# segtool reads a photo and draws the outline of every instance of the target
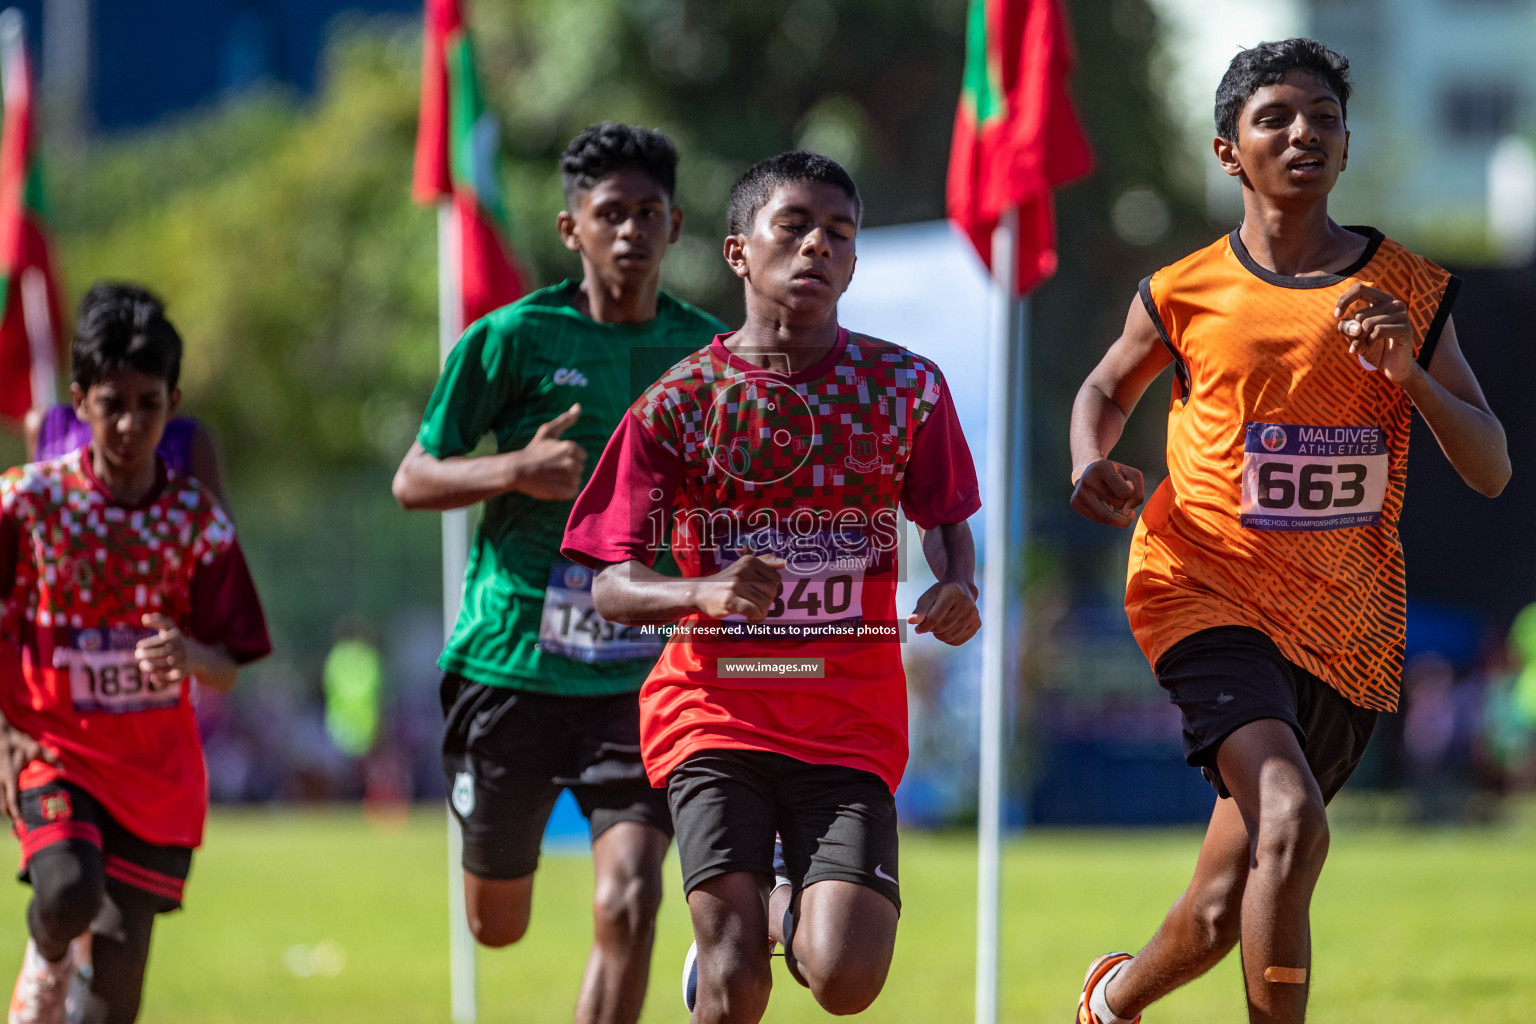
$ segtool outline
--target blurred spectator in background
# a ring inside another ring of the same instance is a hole
[[[322,681],[326,712],[325,717],[327,733],[340,751],[353,758],[361,758],[372,749],[378,736],[384,677],[382,660],[365,623],[354,617],[347,617],[337,624],[335,642],[324,663]]]
[[[1474,677],[1458,680],[1451,662],[1437,653],[1424,653],[1410,660],[1405,668],[1404,750],[1406,755],[1408,781],[1412,789],[1414,818],[1424,822],[1464,821],[1473,805],[1469,799],[1476,784],[1475,756],[1482,727],[1482,687]]]
[[[1519,612],[1512,625],[1507,640],[1508,663],[1505,671],[1495,674],[1487,689],[1484,705],[1483,747],[1500,786],[1505,792],[1528,791],[1536,787],[1536,602]]]
[[[401,680],[420,679],[420,664],[433,665],[441,643],[441,615],[432,608],[411,608],[391,620],[384,644],[375,643],[372,625],[355,615],[341,619],[331,631],[333,646],[324,662],[311,668],[280,658],[265,666],[261,686],[228,696],[200,689],[196,695],[197,713],[207,761],[211,799],[220,804],[364,800],[365,810],[394,819],[410,800],[441,799],[444,794],[438,732],[432,716],[439,714],[436,688],[401,685]]]
[[[322,670],[326,731],[335,748],[352,760],[360,774],[364,809],[373,817],[395,818],[406,809],[411,795],[410,757],[393,734],[381,741],[385,679],[384,664],[371,627],[359,617],[349,616],[336,623],[336,639]]]

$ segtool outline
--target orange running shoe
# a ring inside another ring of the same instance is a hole
[[[1090,1007],[1090,1000],[1094,989],[1105,975],[1117,965],[1133,958],[1130,954],[1122,952],[1101,955],[1089,965],[1079,1000],[1076,1020],[1078,1024],[1106,1024]],[[1140,1024],[1141,1018],[1139,1014],[1130,1024]]]

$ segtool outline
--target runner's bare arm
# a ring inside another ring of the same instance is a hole
[[[46,413],[46,408],[34,408],[27,411],[23,419],[23,432],[27,461],[35,461],[42,423]]]
[[[1148,386],[1172,360],[1139,296],[1132,300],[1123,331],[1082,385],[1072,407],[1070,434],[1073,492],[1071,507],[1093,521],[1123,527],[1133,521],[1135,509],[1145,498],[1141,471],[1106,458],[1122,434],[1126,420]]]
[[[189,638],[186,639],[187,657],[184,674],[196,678],[199,684],[222,693],[227,693],[232,689],[238,678],[239,665],[226,649],[220,646],[205,645]]]
[[[1435,436],[1446,457],[1468,485],[1486,496],[1496,497],[1509,481],[1512,472],[1504,429],[1488,405],[1477,380],[1461,351],[1452,318],[1448,318],[1427,372],[1412,363],[1415,370],[1400,384]]]
[[[185,635],[172,619],[162,614],[153,613],[143,616],[143,625],[158,631],[156,635],[140,641],[135,648],[140,670],[159,689],[178,685],[190,676],[195,676],[201,685],[220,692],[228,692],[234,686],[238,673],[238,663],[224,648],[201,643]]]
[[[968,522],[942,525],[930,530],[917,527],[926,561],[938,582],[959,582],[974,597],[979,593],[974,583],[975,569],[975,552],[974,541]]]
[[[714,575],[695,578],[668,577],[636,560],[608,564],[594,577],[592,593],[595,610],[605,619],[625,625],[638,625],[671,622],[695,612],[719,619],[736,614],[752,622],[763,622],[780,588],[779,571],[786,565],[781,557],[763,555],[745,555]]]
[[[907,622],[916,627],[916,633],[932,633],[943,642],[957,646],[971,638],[981,626],[976,601],[978,591],[974,582],[975,555],[974,542],[968,523],[943,524],[931,530],[920,530],[925,556],[937,579],[936,583],[920,597]]]
[[[414,443],[403,459],[393,479],[392,494],[404,509],[441,511],[466,507],[508,491],[518,491],[538,499],[570,501],[578,494],[587,453],[576,442],[561,439],[560,434],[575,423],[582,412],[578,403],[552,420],[542,424],[528,445],[516,451],[482,456],[458,456],[440,459],[425,451],[419,442]]]
[[[0,808],[14,822],[21,821],[19,799],[19,775],[33,760],[41,760],[54,765],[59,764],[56,755],[41,745],[30,735],[13,726],[4,716],[0,713]]]
[[[20,822],[19,791],[19,775],[34,760],[42,760],[52,764],[58,764],[56,755],[45,748],[30,735],[14,726],[0,712],[0,808],[14,822]],[[14,588],[17,562],[20,554],[20,536],[13,519],[0,517],[0,596],[8,596]],[[35,449],[35,435],[31,441]]]

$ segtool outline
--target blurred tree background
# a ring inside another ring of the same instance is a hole
[[[223,444],[233,506],[269,609],[281,655],[264,671],[314,688],[335,619],[360,613],[388,632],[404,609],[435,610],[439,599],[438,518],[398,512],[388,494],[391,472],[411,440],[437,371],[435,217],[408,199],[420,59],[420,25],[395,19],[354,17],[335,23],[320,91],[310,99],[275,90],[247,94],[147,131],[96,139],[49,154],[54,220],[68,281],[77,295],[97,277],[141,279],[161,293],[188,343],[183,409],[210,422]],[[868,226],[942,218],[949,139],[963,59],[964,0],[518,0],[478,0],[473,21],[487,96],[505,124],[506,180],[518,250],[540,284],[578,272],[552,229],[561,201],[556,160],[567,139],[590,122],[613,118],[663,129],[678,143],[686,236],[667,261],[665,286],[731,320],[740,313],[740,294],[719,256],[725,198],[734,176],[761,156],[796,146],[823,151],[850,166],[865,195]],[[1095,174],[1060,195],[1061,272],[1038,292],[1033,311],[1034,463],[1039,534],[1089,579],[1117,588],[1120,568],[1103,538],[1082,533],[1065,515],[1067,411],[1079,382],[1118,330],[1139,278],[1210,238],[1195,183],[1179,181],[1172,121],[1162,108],[1156,59],[1157,23],[1146,0],[1069,0],[1080,60],[1072,88],[1099,161]],[[1162,463],[1157,415],[1141,417],[1130,450],[1149,471]]]

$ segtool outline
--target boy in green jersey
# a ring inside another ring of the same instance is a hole
[[[444,763],[453,809],[463,828],[466,912],[477,941],[498,948],[518,941],[527,929],[541,837],[560,789],[570,788],[591,825],[595,875],[595,936],[575,1015],[580,1024],[631,1024],[640,1016],[661,889],[661,865],[673,830],[664,792],[650,788],[639,757],[637,692],[660,650],[654,639],[600,618],[591,605],[591,571],[560,559],[559,548],[572,502],[587,479],[588,454],[597,456],[637,394],[679,357],[727,330],[721,322],[657,290],[661,260],[680,232],[682,212],[673,202],[676,152],[661,134],[610,122],[583,130],[569,145],[560,161],[567,207],[556,221],[564,245],[581,256],[583,277],[537,291],[471,324],[451,354],[428,405],[418,438],[394,477],[393,494],[405,509],[445,510],[486,502],[467,565],[461,612],[443,655]],[[495,435],[496,454],[471,455],[486,432]]]

